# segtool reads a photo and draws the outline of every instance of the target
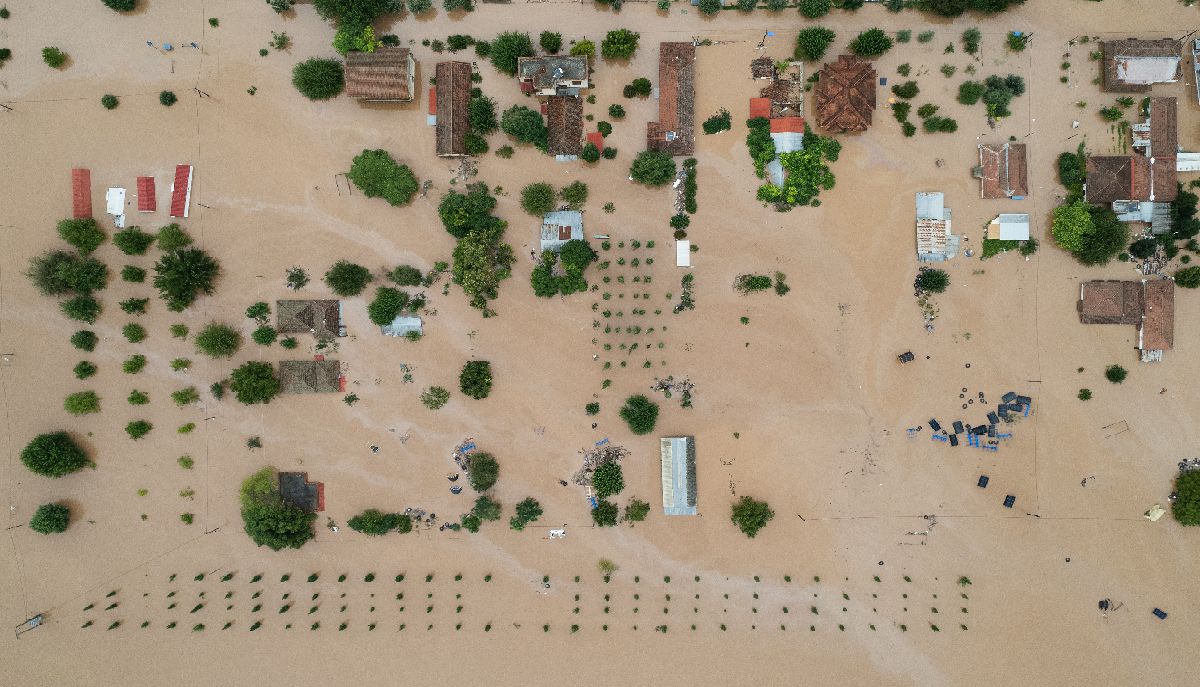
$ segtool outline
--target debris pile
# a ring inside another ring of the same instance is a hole
[[[592,476],[596,469],[605,464],[618,462],[629,455],[629,451],[620,446],[609,443],[604,444],[584,451],[582,467],[573,475],[572,482],[581,486],[590,486],[592,482]]]
[[[1032,398],[1009,391],[1002,396],[1002,402],[995,410],[986,412],[986,423],[974,426],[957,419],[951,423],[952,432],[943,428],[936,418],[930,418],[929,425],[933,431],[932,440],[948,443],[952,447],[957,447],[960,442],[960,436],[965,436],[967,445],[994,452],[998,450],[999,440],[1011,437],[1011,433],[1001,432],[998,427],[1002,421],[1007,424],[1014,421],[1013,414],[1019,413],[1024,417],[1028,416],[1032,407]],[[981,405],[987,405],[987,400],[984,392],[978,392],[978,399]],[[964,410],[974,403],[976,399],[968,399],[961,405]],[[909,436],[915,435],[922,427],[908,430]],[[959,395],[960,399],[965,398],[968,389],[964,387]]]

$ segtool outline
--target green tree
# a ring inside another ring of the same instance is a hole
[[[525,106],[515,105],[503,111],[500,122],[500,127],[503,132],[522,142],[532,144],[541,148],[546,146],[547,130],[541,114]]]
[[[60,308],[64,315],[70,319],[94,325],[101,311],[101,305],[93,296],[84,294],[67,300],[60,303]]]
[[[267,403],[280,391],[280,382],[271,363],[256,361],[249,361],[236,368],[231,374],[230,388],[234,393],[238,401],[244,404]]]
[[[1155,253],[1159,244],[1155,239],[1147,237],[1136,240],[1130,244],[1128,250],[1129,254],[1138,259],[1146,259],[1152,257]]]
[[[495,521],[500,519],[502,510],[501,504],[485,495],[480,495],[477,499],[472,509],[471,514],[477,517],[482,521]]]
[[[317,515],[285,503],[278,490],[274,471],[268,467],[249,477],[243,483],[240,496],[244,530],[255,544],[268,547],[276,551],[285,548],[299,548],[313,537],[312,525]]]
[[[1086,178],[1086,158],[1081,144],[1076,153],[1064,152],[1057,157],[1057,167],[1059,182],[1075,195],[1082,195],[1082,188]]]
[[[326,100],[335,97],[341,93],[344,87],[344,73],[341,61],[335,59],[321,58],[311,58],[295,65],[293,69],[292,83],[299,92],[310,100]]]
[[[1052,224],[1051,234],[1060,247],[1073,253],[1082,249],[1084,236],[1092,232],[1094,228],[1091,215],[1088,210],[1088,205],[1080,200],[1060,206],[1054,210]]]
[[[1192,289],[1200,287],[1200,266],[1193,265],[1176,271],[1174,276],[1176,284],[1181,287]]]
[[[959,85],[957,100],[962,104],[967,105],[975,105],[983,96],[987,90],[983,83],[972,81],[967,81]]]
[[[493,65],[498,71],[511,76],[516,74],[519,57],[533,56],[535,52],[529,33],[510,31],[499,34],[491,43],[490,56]]]
[[[495,219],[490,215],[496,204],[495,198],[491,196],[486,185],[482,183],[475,183],[468,186],[466,195],[452,189],[443,197],[439,205],[439,215],[447,232],[456,238],[461,239],[474,230],[491,223]]]
[[[824,27],[815,26],[802,29],[797,36],[794,55],[796,59],[808,61],[820,61],[824,56],[828,47],[836,37],[835,32]]]
[[[259,345],[268,346],[274,343],[278,337],[278,332],[272,327],[268,325],[262,325],[254,330],[251,335],[252,340]]]
[[[219,266],[216,260],[199,248],[187,248],[164,254],[154,266],[156,275],[153,283],[171,311],[179,312],[192,304],[200,293],[210,295],[213,290],[213,284],[219,272]]]
[[[470,397],[478,400],[485,398],[489,395],[492,387],[492,371],[489,361],[471,361],[465,364],[460,374],[460,391]]]
[[[385,513],[375,509],[367,509],[347,521],[347,525],[354,530],[372,536],[380,536],[396,530],[400,527],[401,519],[409,519],[411,529],[411,518],[406,515],[394,513]]]
[[[43,504],[37,508],[29,523],[31,530],[44,534],[48,534],[65,532],[68,528],[70,520],[70,511],[67,506],[59,504]]]
[[[1092,220],[1093,229],[1082,237],[1082,245],[1074,255],[1083,265],[1100,265],[1107,264],[1125,248],[1128,243],[1128,229],[1126,224],[1120,221],[1112,210],[1108,206],[1100,207],[1092,206],[1087,208]]]
[[[580,155],[581,159],[588,163],[595,163],[600,159],[601,151],[596,147],[594,143],[588,142],[584,147]]]
[[[1127,371],[1121,365],[1110,365],[1105,368],[1105,376],[1107,380],[1114,384],[1120,384],[1127,378]]]
[[[659,410],[658,405],[643,395],[635,395],[627,398],[619,413],[620,417],[625,421],[633,433],[639,435],[647,434],[654,430]]]
[[[368,314],[371,321],[375,324],[382,326],[389,324],[398,316],[409,303],[409,298],[407,294],[394,288],[388,287],[377,287],[375,297],[368,307]]]
[[[422,404],[427,408],[433,410],[441,409],[449,400],[449,392],[445,388],[438,386],[431,386],[424,390],[420,397]]]
[[[423,276],[419,268],[409,265],[399,265],[389,274],[389,278],[395,283],[400,286],[419,286],[423,280]]]
[[[495,131],[498,125],[495,107],[496,103],[494,99],[482,95],[471,98],[468,108],[468,118],[470,129],[477,134],[486,135]]]
[[[313,5],[319,16],[325,19],[334,21],[340,24],[366,25],[385,14],[402,12],[403,6],[403,0],[313,0]]]
[[[177,224],[174,223],[160,228],[156,239],[159,249],[165,252],[172,252],[192,244],[192,238]]]
[[[496,484],[499,474],[499,464],[491,454],[483,452],[478,452],[470,455],[467,470],[469,483],[474,491],[481,493],[486,491]]]
[[[81,254],[89,254],[102,244],[106,236],[94,219],[87,218],[85,219],[65,219],[58,222],[57,231],[61,239],[78,249]]]
[[[601,54],[606,59],[613,59],[630,60],[634,55],[638,47],[639,33],[625,29],[617,29],[607,33],[601,44]]]
[[[77,379],[81,380],[89,378],[95,375],[97,371],[96,365],[88,361],[81,361],[74,367],[73,371]]]
[[[626,112],[622,105],[613,103],[609,106],[608,111],[610,117],[619,120],[624,119]]]
[[[570,56],[584,56],[589,58],[594,58],[595,54],[595,46],[594,42],[586,39],[577,42],[572,46],[569,52]]]
[[[59,431],[39,435],[30,441],[21,452],[22,463],[30,470],[37,474],[54,478],[65,476],[91,464],[84,450],[75,443],[66,432]]]
[[[42,295],[61,295],[73,292],[85,295],[104,288],[107,284],[108,274],[107,265],[91,256],[84,257],[63,250],[50,250],[31,258],[29,268],[25,274]]]
[[[617,463],[611,462],[599,466],[595,471],[592,478],[592,484],[598,498],[605,499],[621,492],[625,488],[621,466]]]
[[[345,260],[339,260],[324,274],[324,281],[335,294],[342,297],[351,297],[359,294],[373,278],[367,268]]]
[[[79,330],[70,337],[70,342],[75,348],[89,352],[94,351],[98,338],[94,332],[86,330]]]
[[[1189,470],[1180,473],[1175,480],[1175,490],[1177,497],[1171,506],[1173,517],[1181,524],[1185,526],[1193,526],[1200,525],[1200,471]]]
[[[917,285],[920,289],[934,293],[943,293],[948,286],[950,282],[948,273],[942,270],[936,269],[928,269],[919,274],[916,281]]]
[[[645,520],[650,511],[650,507],[649,503],[633,497],[626,506],[623,519],[630,522],[641,522]]]
[[[559,193],[562,200],[574,209],[581,209],[587,201],[588,195],[588,187],[583,181],[575,181],[562,189]]]
[[[819,18],[825,15],[830,11],[832,4],[832,0],[800,0],[798,6],[799,12],[804,16],[811,19]]]
[[[80,415],[91,414],[100,412],[100,399],[94,391],[83,391],[71,394],[67,396],[64,402],[64,409],[69,413],[76,416]]]
[[[572,239],[563,244],[559,254],[564,267],[568,273],[577,272],[582,272],[587,265],[598,259],[598,255],[585,240]]]
[[[516,506],[516,514],[510,520],[510,527],[514,530],[523,530],[526,525],[539,519],[543,513],[543,509],[538,501],[530,496],[520,501]]]
[[[407,0],[408,11],[415,16],[431,11],[433,7],[432,0]]]
[[[892,48],[892,39],[882,29],[874,28],[861,33],[850,43],[849,47],[852,52],[862,57],[878,57]]]
[[[165,107],[172,107],[178,100],[177,95],[171,91],[165,90],[160,92],[159,97],[159,103]]]
[[[241,344],[241,336],[235,329],[223,324],[211,322],[202,329],[196,336],[194,340],[197,350],[213,358],[222,357],[227,358],[233,355],[239,348]]]
[[[66,64],[68,58],[68,54],[56,47],[44,47],[42,50],[42,57],[44,62],[51,68],[58,69],[62,67]]]
[[[617,505],[611,502],[602,500],[592,509],[591,513],[593,521],[597,526],[604,527],[611,527],[617,525],[619,514],[619,509]]]
[[[129,12],[135,10],[137,5],[137,0],[102,0],[103,4],[113,10],[119,12]]]
[[[155,235],[142,231],[139,227],[131,226],[116,233],[113,237],[113,242],[125,255],[143,255],[155,240]]]
[[[722,0],[699,0],[699,4],[698,8],[701,13],[707,16],[711,16],[720,12],[722,8]]]
[[[773,519],[775,513],[766,502],[756,500],[748,496],[742,496],[740,500],[734,502],[731,511],[731,520],[744,534],[753,539],[760,529]]]
[[[521,194],[521,206],[529,214],[540,217],[554,209],[556,194],[551,185],[545,182],[529,184],[523,188]]]
[[[650,186],[660,186],[669,182],[675,178],[677,168],[674,160],[667,152],[647,150],[640,152],[631,165],[630,174],[635,181]]]
[[[402,205],[409,202],[420,186],[409,167],[397,164],[387,151],[380,149],[364,151],[354,158],[347,177],[369,198],[382,197],[392,206]]]
[[[558,32],[544,31],[540,33],[539,41],[540,45],[545,52],[549,54],[556,54],[560,51],[562,44],[562,35]]]

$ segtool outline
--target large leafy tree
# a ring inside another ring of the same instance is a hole
[[[556,197],[556,192],[550,184],[542,182],[526,185],[521,192],[521,206],[529,214],[540,217],[553,210]]]
[[[815,26],[802,29],[797,36],[795,51],[795,58],[807,61],[817,61],[822,59],[828,47],[837,36],[833,31],[824,27]]]
[[[70,517],[70,510],[66,505],[50,503],[39,506],[31,519],[29,524],[31,529],[42,534],[60,533],[66,531],[69,525]]]
[[[358,295],[373,278],[367,268],[345,260],[339,260],[324,274],[324,281],[338,296],[347,297]]]
[[[538,501],[531,497],[527,497],[518,503],[515,508],[516,514],[510,520],[510,527],[515,530],[523,530],[526,525],[539,519],[543,513],[543,509]]]
[[[1195,526],[1200,525],[1200,471],[1190,470],[1178,475],[1175,482],[1175,489],[1177,493],[1177,498],[1172,504],[1172,514],[1177,521],[1186,526]]]
[[[403,0],[313,0],[313,5],[317,12],[322,18],[335,21],[342,24],[366,25],[384,14],[401,12],[404,7]]]
[[[603,527],[611,527],[617,524],[619,516],[619,509],[617,505],[611,502],[601,500],[591,512],[594,523],[598,526]]]
[[[514,105],[504,111],[501,118],[500,125],[501,130],[519,141],[532,144],[539,147],[545,147],[547,138],[547,131],[541,113],[524,106]]]
[[[882,29],[872,28],[859,34],[849,45],[850,50],[857,55],[864,57],[878,57],[892,48],[892,39]]]
[[[617,29],[607,33],[601,44],[601,54],[606,59],[618,59],[627,60],[632,58],[637,51],[640,34],[626,29]]]
[[[211,294],[213,290],[213,284],[219,272],[219,266],[216,260],[199,248],[186,248],[165,254],[154,266],[156,274],[153,283],[171,311],[181,311],[193,303],[200,293]]]
[[[1093,230],[1093,222],[1086,203],[1079,201],[1057,207],[1054,211],[1051,233],[1056,242],[1063,249],[1073,252],[1080,250],[1083,244],[1083,237]]]
[[[37,436],[22,450],[21,459],[26,467],[37,474],[57,478],[74,472],[90,464],[86,454],[70,437],[66,432],[54,432]]]
[[[65,219],[60,221],[57,226],[58,234],[64,241],[78,249],[83,254],[89,254],[101,245],[106,237],[105,233],[99,227],[98,223],[92,218],[84,219]]]
[[[800,13],[807,18],[818,18],[828,14],[832,6],[832,0],[800,0],[798,7]]]
[[[310,100],[326,100],[337,96],[342,92],[344,85],[344,73],[341,61],[335,59],[321,58],[311,58],[297,64],[293,69],[293,84],[300,93]]]
[[[670,181],[675,177],[677,169],[673,158],[668,154],[661,151],[648,150],[640,152],[631,165],[630,174],[635,181],[650,186],[660,186]]]
[[[374,300],[368,305],[368,315],[373,323],[382,326],[389,324],[398,316],[409,303],[409,298],[406,293],[391,287],[377,287]]]
[[[444,196],[439,205],[439,215],[448,233],[457,238],[462,238],[481,225],[490,223],[493,219],[490,214],[496,204],[495,198],[491,196],[486,185],[482,183],[475,183],[468,186],[466,195],[452,189]]]
[[[625,421],[634,434],[643,435],[653,431],[659,411],[658,405],[642,394],[629,397],[619,412],[620,417]]]
[[[317,515],[285,503],[279,493],[274,470],[266,467],[243,481],[240,496],[245,531],[258,546],[266,546],[276,551],[285,548],[299,548],[313,537],[312,524]]]
[[[1100,265],[1107,264],[1125,248],[1128,242],[1128,229],[1125,223],[1121,222],[1110,207],[1094,207],[1089,207],[1093,228],[1084,237],[1080,248],[1075,254],[1077,259],[1084,265]]]
[[[1175,281],[1178,286],[1191,289],[1200,287],[1200,266],[1194,265],[1178,270],[1175,274]]]
[[[486,222],[474,228],[459,241],[452,254],[453,263],[452,274],[454,281],[459,284],[470,298],[472,307],[486,310],[487,301],[495,299],[498,295],[499,282],[511,275],[511,267],[516,258],[511,247],[500,241],[507,223],[495,218],[489,218]]]
[[[486,398],[490,393],[493,381],[490,361],[470,361],[464,365],[460,375],[460,390],[471,398],[478,399]]]
[[[244,404],[267,403],[280,392],[280,382],[271,363],[258,361],[248,361],[234,370],[231,374],[230,389],[234,392],[237,399]]]
[[[37,289],[44,295],[61,295],[69,293],[87,294],[106,287],[108,276],[107,266],[102,262],[90,256],[85,257],[62,250],[51,250],[31,258],[29,268],[26,274]]]
[[[733,503],[731,511],[731,520],[744,534],[753,539],[759,530],[772,520],[775,514],[766,502],[756,500],[748,496],[742,496],[740,500]]]
[[[533,56],[535,52],[529,33],[511,31],[502,33],[491,42],[490,57],[493,65],[498,71],[510,75],[516,75],[519,57]]]
[[[486,135],[495,131],[498,125],[495,99],[480,95],[472,98],[469,103],[468,112],[468,117],[470,129],[477,134]]]
[[[498,479],[499,469],[498,461],[490,454],[483,452],[471,454],[468,466],[468,482],[475,491],[481,493],[491,488]]]
[[[392,207],[408,203],[416,192],[419,186],[416,178],[408,166],[397,164],[387,151],[381,149],[365,150],[353,159],[348,177],[368,198],[383,197]]]
[[[592,485],[595,490],[597,498],[603,499],[620,493],[625,486],[621,467],[618,463],[610,462],[600,466],[595,471],[592,478]]]

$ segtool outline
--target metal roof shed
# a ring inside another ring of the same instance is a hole
[[[686,267],[690,268],[692,266],[690,261],[691,251],[690,241],[686,240],[680,240],[676,242],[676,261],[677,267]]]

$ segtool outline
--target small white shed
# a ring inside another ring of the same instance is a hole
[[[676,243],[676,263],[678,267],[692,267],[690,260],[691,256],[691,250],[690,241],[686,240],[678,240]]]

